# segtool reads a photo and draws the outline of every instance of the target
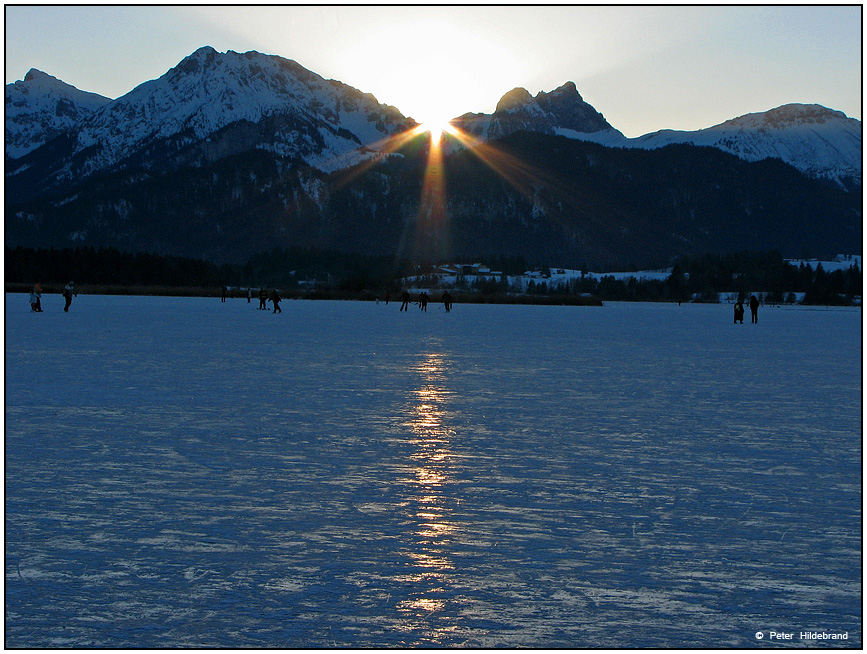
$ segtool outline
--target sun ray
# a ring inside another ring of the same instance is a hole
[[[356,165],[341,171],[336,183],[338,187],[344,186],[357,178],[381,162],[387,157],[396,153],[401,149],[413,142],[423,137],[426,131],[422,125],[417,125],[369,144],[356,151],[366,156]]]
[[[441,141],[442,133],[439,128],[423,125],[424,131],[430,132],[430,141],[418,213],[416,220],[415,251],[416,256],[437,258],[448,253],[448,231],[446,207],[446,195],[445,176],[442,145]]]
[[[483,163],[530,201],[534,201],[541,187],[563,192],[558,195],[567,205],[580,206],[579,202],[568,189],[562,189],[554,174],[540,169],[499,147],[464,131],[447,121],[431,121],[416,125],[368,146],[363,150],[370,155],[368,159],[341,174],[337,181],[338,186],[348,184],[385,159],[408,145],[415,143],[427,149],[427,159],[424,168],[417,212],[414,217],[407,217],[404,231],[397,251],[416,260],[430,260],[450,256],[450,245],[445,166],[445,155],[464,149]]]
[[[549,181],[544,179],[543,173],[518,158],[491,144],[473,136],[454,126],[451,126],[450,134],[454,137],[472,154],[525,196],[532,197],[533,185]]]

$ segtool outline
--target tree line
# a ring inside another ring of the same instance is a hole
[[[200,288],[220,288],[226,286],[295,288],[301,285],[313,284],[337,290],[352,291],[387,288],[395,281],[412,273],[414,267],[407,262],[382,255],[367,255],[302,247],[284,249],[280,248],[252,256],[244,263],[217,264],[202,259],[146,253],[131,253],[108,247],[84,247],[57,249],[9,248],[5,247],[5,271],[7,283],[32,283],[64,284],[72,279],[79,284]]]
[[[403,278],[431,271],[434,263],[420,264],[386,255],[368,255],[304,247],[280,248],[252,256],[244,263],[218,265],[205,260],[148,253],[131,253],[112,248],[85,247],[58,249],[7,248],[5,252],[6,283],[29,284],[36,282],[60,284],[73,280],[78,284],[197,288],[246,287],[278,287],[285,290],[312,287],[349,293],[399,291]],[[720,293],[736,293],[743,296],[760,291],[768,303],[794,302],[794,294],[802,295],[805,304],[847,305],[862,295],[862,273],[856,264],[844,270],[825,271],[822,266],[792,265],[778,252],[745,252],[680,257],[665,280],[583,276],[566,283],[555,284],[543,279],[532,281],[527,290],[530,295],[593,295],[603,300],[666,301],[717,301]],[[530,268],[524,257],[495,257],[487,262],[504,272],[503,279],[483,281],[474,291],[492,294],[512,293],[506,275],[517,275]]]

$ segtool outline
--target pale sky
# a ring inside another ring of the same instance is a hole
[[[517,86],[534,94],[574,81],[583,98],[629,138],[663,129],[699,130],[738,116],[792,103],[817,103],[861,119],[862,87],[862,9],[859,5],[717,6],[321,6],[219,6],[5,5],[6,84],[22,79],[34,67],[81,89],[116,99],[143,82],[159,77],[201,46],[209,45],[221,52],[254,50],[291,59],[328,79],[336,79],[370,94],[421,122],[454,117],[470,111],[492,113],[500,97]]]

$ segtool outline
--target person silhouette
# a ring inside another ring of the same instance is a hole
[[[755,325],[758,321],[758,314],[759,302],[755,295],[751,295],[749,302],[749,307],[751,311],[751,322]]]
[[[40,281],[37,281],[33,288],[31,295],[31,297],[35,297],[35,305],[32,309],[36,312],[42,312],[43,310],[41,304],[42,286]]]
[[[281,298],[278,293],[276,289],[273,289],[272,293],[270,298],[273,304],[273,313],[282,313],[282,310],[279,305]]]
[[[408,311],[408,305],[410,301],[410,295],[408,291],[404,291],[404,292],[401,296],[402,304],[399,311]]]
[[[741,300],[739,298],[734,306],[734,324],[739,322],[743,325],[744,311],[744,307]]]
[[[64,311],[68,312],[72,302],[73,296],[78,294],[74,290],[74,284],[71,280],[64,288],[63,292],[63,296],[65,300],[65,304]]]
[[[453,297],[445,290],[442,297],[442,301],[446,312],[450,312],[451,310]]]

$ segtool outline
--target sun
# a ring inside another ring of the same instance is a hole
[[[457,129],[451,125],[450,120],[444,119],[434,119],[423,122],[417,129],[417,133],[429,133],[432,144],[439,144],[444,133],[456,134]]]

